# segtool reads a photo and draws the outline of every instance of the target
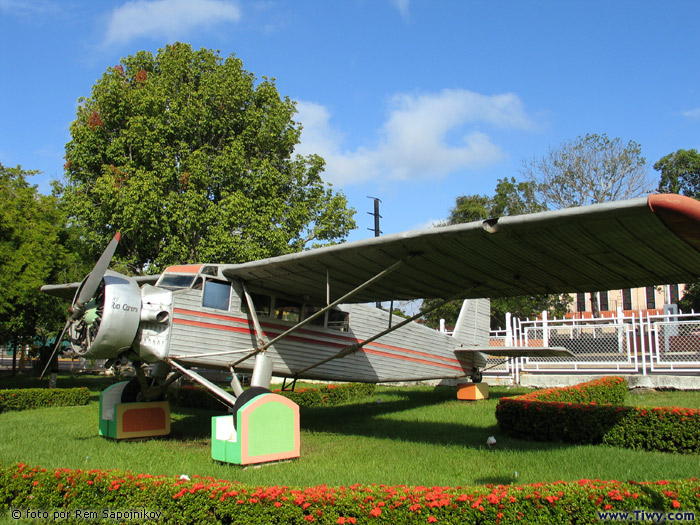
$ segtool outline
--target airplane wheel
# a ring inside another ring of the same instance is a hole
[[[122,403],[126,403],[139,402],[143,401],[143,396],[139,382],[137,378],[132,378],[125,387],[122,392],[121,401]]]
[[[475,383],[481,383],[483,379],[483,376],[481,371],[479,370],[475,370],[471,377],[472,382]]]
[[[246,390],[239,396],[237,398],[233,408],[233,419],[234,429],[237,425],[237,413],[239,409],[249,401],[256,397],[265,393],[269,393],[271,391],[269,389],[262,387],[251,387]]]
[[[125,387],[122,392],[121,401],[122,403],[141,402],[147,401],[143,395],[140,384],[137,378],[132,378]],[[147,400],[150,401],[161,401],[165,400],[166,395],[163,391],[161,394],[154,398]],[[149,380],[154,382],[156,379],[148,378]]]

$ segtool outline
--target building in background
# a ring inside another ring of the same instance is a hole
[[[582,319],[600,317],[615,317],[621,309],[625,316],[629,316],[634,312],[642,311],[645,315],[663,313],[664,304],[677,304],[682,297],[681,293],[685,288],[685,284],[674,284],[670,285],[653,286],[615,290],[571,294],[573,300],[567,318]]]

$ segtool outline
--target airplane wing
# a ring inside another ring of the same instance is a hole
[[[41,291],[44,293],[62,298],[69,301],[73,299],[76,291],[82,282],[74,282],[70,283],[51,285],[45,285],[41,287]],[[157,275],[153,275],[133,277],[133,278],[140,286],[144,284],[155,284],[161,274]]]
[[[395,299],[446,298],[458,294],[463,298],[497,297],[547,293],[582,292],[695,281],[700,277],[700,201],[677,195],[653,195],[643,198],[519,216],[512,216],[384,236],[240,264],[224,266],[224,275],[233,280],[242,280],[257,287],[325,304],[329,288],[332,302],[399,261],[406,261],[398,269],[362,290],[345,302],[366,302]]]

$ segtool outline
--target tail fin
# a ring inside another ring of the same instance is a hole
[[[452,336],[461,343],[467,346],[471,346],[488,347],[489,343],[490,325],[490,299],[468,299],[464,301]]]

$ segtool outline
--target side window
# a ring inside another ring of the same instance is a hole
[[[349,314],[335,309],[333,309],[328,312],[328,328],[329,328],[341,331],[348,331],[349,321]]]
[[[271,297],[266,295],[250,293],[256,312],[259,317],[270,317],[271,303]],[[245,295],[242,295],[241,300],[241,311],[248,314],[249,310]]]
[[[304,309],[304,320],[310,317],[321,310],[323,307],[310,305],[306,305]],[[309,323],[314,326],[324,326],[324,315],[320,315]]]
[[[292,322],[299,322],[301,311],[301,304],[296,302],[277,297],[275,304],[275,318]]]
[[[209,280],[208,279],[205,283],[202,301],[202,305],[203,307],[229,311],[231,288],[231,283]]]

